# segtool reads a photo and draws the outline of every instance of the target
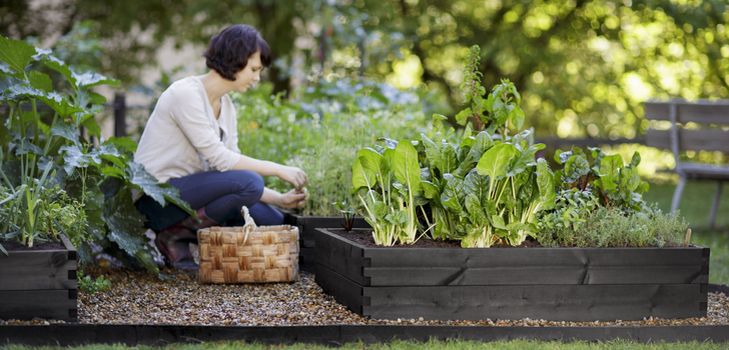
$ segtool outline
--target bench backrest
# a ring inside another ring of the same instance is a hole
[[[646,145],[671,150],[678,163],[680,153],[684,151],[714,151],[729,152],[729,130],[726,130],[729,125],[729,100],[707,101],[700,101],[690,102],[677,100],[665,102],[645,102],[644,105],[646,118],[650,120],[665,120],[670,122],[670,129],[660,129],[650,128],[646,134]],[[686,128],[687,123],[692,123],[692,128]]]

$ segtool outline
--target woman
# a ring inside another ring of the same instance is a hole
[[[239,150],[235,108],[227,93],[233,91],[244,92],[259,82],[261,71],[271,63],[269,46],[255,29],[246,25],[232,25],[213,37],[205,54],[208,73],[200,76],[191,76],[175,82],[161,95],[145,127],[134,159],[161,182],[166,182],[179,189],[181,198],[197,211],[197,218],[191,217],[175,206],[161,207],[149,197],[142,197],[136,205],[148,218],[147,225],[157,233],[155,243],[170,265],[179,268],[196,268],[188,247],[195,242],[197,229],[214,225],[242,225],[241,206],[248,206],[253,219],[260,225],[274,225],[283,223],[283,214],[272,206],[291,208],[303,206],[306,196],[301,189],[307,184],[307,176],[300,168],[287,166],[242,155]],[[276,176],[292,184],[293,190],[283,193],[264,187],[262,176]]]

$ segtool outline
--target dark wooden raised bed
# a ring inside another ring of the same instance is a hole
[[[305,216],[296,214],[286,213],[285,218],[285,224],[298,226],[300,234],[300,247],[299,264],[301,270],[309,272],[315,272],[315,242],[314,235],[316,228],[343,228],[343,216]],[[354,228],[368,228],[370,227],[363,218],[358,217],[354,219]]]
[[[709,259],[710,249],[700,247],[650,248],[443,248],[364,247],[326,229],[316,229],[316,282],[337,300],[358,314],[378,319],[417,318],[446,320],[509,319],[523,318],[574,321],[613,320],[634,320],[646,317],[675,318],[702,317],[706,315]]]
[[[62,242],[63,248],[38,250],[9,250],[7,255],[0,253],[0,319],[30,319],[37,318],[77,321],[77,280],[76,276],[77,262],[77,251],[66,237],[62,236]]]

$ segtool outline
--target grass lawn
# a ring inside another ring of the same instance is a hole
[[[710,269],[710,283],[729,284],[729,188],[725,187],[723,191],[719,209],[717,215],[717,228],[711,230],[708,225],[709,214],[716,189],[715,182],[690,182],[686,185],[679,209],[692,228],[693,234],[692,239],[693,243],[711,248]],[[669,211],[675,186],[673,183],[652,183],[649,192],[643,197],[650,202],[656,202],[663,211]]]

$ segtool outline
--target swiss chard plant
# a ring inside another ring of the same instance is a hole
[[[64,225],[41,225],[49,216],[62,223],[70,218],[57,215],[70,215],[70,210],[62,211],[65,206],[75,207],[76,203],[83,208],[86,225],[84,230],[63,230],[77,246],[83,263],[92,260],[91,244],[116,251],[133,264],[144,266],[151,270],[157,269],[146,244],[141,217],[133,205],[132,190],[145,193],[163,205],[171,202],[192,213],[188,205],[180,199],[176,190],[168,185],[161,185],[138,164],[131,160],[136,145],[132,140],[121,138],[103,139],[94,117],[103,107],[104,97],[93,91],[94,86],[118,83],[95,72],[78,72],[54,56],[50,50],[38,49],[23,42],[0,36],[0,110],[4,116],[0,131],[0,179],[4,188],[2,202],[6,210],[2,211],[0,238],[14,239],[31,246],[34,240],[54,239],[56,229]]]
[[[419,238],[418,208],[421,209],[423,189],[417,149],[408,141],[398,143],[388,140],[385,147],[381,147],[377,150],[370,148],[364,148],[357,152],[357,157],[352,168],[352,184],[365,212],[364,218],[373,227],[373,238],[376,244],[380,245],[389,246],[396,244],[414,244]]]

